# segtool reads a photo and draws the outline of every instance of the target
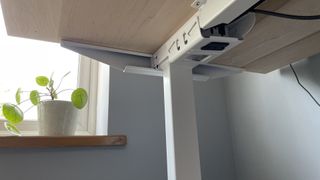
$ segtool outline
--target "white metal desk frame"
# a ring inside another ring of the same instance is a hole
[[[193,89],[193,79],[206,80],[212,77],[219,77],[216,71],[221,71],[223,75],[240,72],[242,70],[223,66],[208,65],[206,60],[198,62],[188,61],[188,54],[203,54],[197,48],[207,42],[214,41],[219,41],[219,37],[202,38],[199,28],[208,28],[223,23],[229,23],[260,0],[198,0],[193,3],[193,7],[198,8],[198,12],[188,21],[153,55],[96,46],[67,41],[62,41],[61,46],[110,65],[122,71],[141,74],[157,76],[163,76],[164,90],[165,116],[166,143],[167,155],[167,172],[169,180],[201,180],[201,173],[199,151],[198,137]],[[234,38],[228,39],[231,46],[224,51],[220,52],[208,52],[208,60],[216,57],[240,43],[241,40]],[[194,76],[193,68],[199,65],[210,67],[205,70],[199,70],[199,74]],[[188,43],[183,43],[186,39]],[[222,40],[226,40],[225,36]]]

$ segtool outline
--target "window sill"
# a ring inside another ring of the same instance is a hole
[[[124,135],[112,135],[108,136],[70,136],[56,137],[34,136],[26,136],[18,137],[12,136],[4,137],[0,137],[0,148],[41,148],[64,147],[98,147],[119,146],[123,146],[127,144],[127,137]]]
[[[34,130],[28,131],[28,130],[26,131],[20,131],[22,135],[22,137],[29,136],[39,136],[39,132],[36,130],[32,131]],[[75,136],[95,136],[95,134],[92,134],[87,131],[76,131],[75,134]],[[12,135],[12,134],[6,130],[0,128],[0,138],[3,137],[13,136]]]

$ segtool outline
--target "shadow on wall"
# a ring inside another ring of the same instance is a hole
[[[303,85],[308,85],[314,88],[317,88],[314,90],[319,91],[320,91],[320,52],[319,54],[312,56],[306,59],[300,61],[296,63],[292,64],[300,80]],[[288,77],[293,76],[293,73],[290,67],[287,67],[280,70],[280,75],[284,77]]]

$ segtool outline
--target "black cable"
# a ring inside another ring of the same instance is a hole
[[[250,10],[250,12],[254,12],[255,13],[267,15],[283,18],[289,19],[302,20],[320,20],[320,15],[313,15],[309,16],[297,15],[286,14],[275,12],[269,11],[258,9],[254,9]]]
[[[309,95],[318,106],[320,107],[320,104],[311,93],[309,90],[302,85],[296,72],[293,66],[292,65],[291,63],[290,66],[290,67],[293,72],[298,83]]]
[[[258,9],[251,9],[250,12],[254,12],[255,13],[267,15],[283,18],[289,19],[302,20],[320,20],[320,15],[314,15],[308,16],[296,15],[286,14],[269,11]],[[318,106],[320,107],[320,103],[317,100],[305,86],[301,83],[297,74],[291,63],[290,66],[290,67],[292,71],[293,72],[297,82],[308,94],[317,105]]]

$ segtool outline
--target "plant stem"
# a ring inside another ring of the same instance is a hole
[[[71,73],[70,71],[64,75],[61,79],[59,84],[56,89],[56,92],[60,87],[64,78]]]
[[[59,91],[57,94],[57,95],[65,91],[73,91],[75,89],[66,89]]]
[[[26,99],[26,100],[21,101],[19,105],[20,105],[26,102],[30,101],[30,99]],[[46,95],[42,95],[38,97],[42,97],[51,96],[47,94]]]
[[[24,114],[31,110],[34,106],[29,107],[26,111],[25,109]]]
[[[21,93],[29,93],[33,91],[31,91],[21,91]],[[39,92],[39,94],[48,95],[50,94],[46,93]]]
[[[55,91],[52,86],[51,88],[47,87],[45,88],[49,91],[50,95],[52,101],[53,100],[55,99],[54,95],[54,91]]]

